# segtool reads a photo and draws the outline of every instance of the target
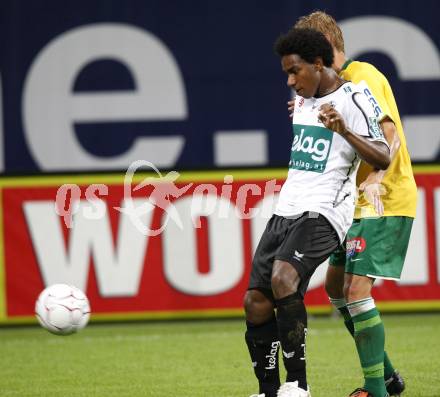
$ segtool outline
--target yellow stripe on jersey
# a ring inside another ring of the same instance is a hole
[[[344,65],[340,73],[341,77],[356,84],[365,81],[381,109],[383,114],[389,117],[394,122],[400,141],[400,147],[388,169],[382,181],[382,185],[386,188],[386,194],[381,196],[384,206],[384,216],[402,216],[415,217],[417,200],[417,189],[412,170],[411,162],[407,147],[402,125],[396,103],[389,83],[383,74],[376,69],[373,65],[365,62],[351,61],[347,61]],[[361,194],[356,204],[355,218],[378,216],[372,207]],[[372,167],[362,161],[357,176],[357,185],[363,182],[367,176],[372,171]]]

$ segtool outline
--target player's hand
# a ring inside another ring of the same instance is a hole
[[[295,100],[293,99],[294,100],[290,100],[286,103],[288,104],[288,109],[289,117],[291,117],[292,119],[294,112],[295,104]]]
[[[380,183],[381,179],[377,171],[372,171],[367,177],[365,181],[360,184],[359,189],[360,192],[363,192],[365,198],[374,208],[376,212],[379,216],[383,216],[384,212],[384,208],[381,196],[386,194],[386,188]]]
[[[342,135],[347,133],[345,122],[340,113],[329,103],[324,103],[319,109],[320,111],[318,115],[318,119],[323,123],[325,127]]]

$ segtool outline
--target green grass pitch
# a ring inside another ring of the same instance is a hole
[[[79,334],[66,337],[55,336],[40,328],[35,327],[13,328],[0,328],[0,396],[35,397],[137,397],[143,396],[166,397],[247,397],[257,390],[243,335],[245,325],[240,320],[216,321],[141,323],[106,325],[91,325]],[[383,316],[386,329],[387,349],[393,361],[407,381],[407,391],[404,395],[410,397],[440,397],[440,383],[438,379],[440,363],[440,314],[425,315]],[[353,342],[346,331],[340,318],[318,318],[309,320],[307,352],[309,381],[313,397],[327,396],[334,397],[345,397],[355,388],[361,385],[361,374]]]

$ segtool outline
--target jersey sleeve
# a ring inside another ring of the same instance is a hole
[[[388,82],[381,72],[371,65],[364,66],[364,67],[352,75],[353,81],[358,81],[357,85],[362,87],[362,90],[369,100],[379,121],[382,121],[385,117],[389,117],[392,121],[391,111],[388,105],[386,97],[386,90],[388,89],[389,83]]]
[[[384,143],[389,147],[379,123],[379,119],[367,96],[362,92],[354,92],[349,100],[350,104],[347,120],[347,125],[351,130],[357,134],[365,137],[372,141],[379,141]]]

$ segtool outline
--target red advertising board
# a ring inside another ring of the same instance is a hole
[[[0,322],[30,321],[33,316],[35,298],[45,286],[59,282],[70,283],[86,291],[91,303],[94,319],[146,318],[241,314],[242,298],[247,286],[253,252],[271,212],[285,171],[262,170],[236,173],[217,172],[183,173],[175,182],[154,180],[154,175],[137,175],[131,185],[124,184],[124,175],[73,177],[47,177],[3,179],[1,193],[1,211]],[[418,215],[414,226],[402,281],[381,281],[374,287],[374,296],[382,309],[402,310],[440,308],[440,291],[437,231],[440,220],[440,168],[421,167],[415,170],[419,191]],[[311,282],[306,301],[311,311],[330,311],[323,287],[325,268],[323,264]],[[132,211],[142,214],[137,223],[133,221]]]

